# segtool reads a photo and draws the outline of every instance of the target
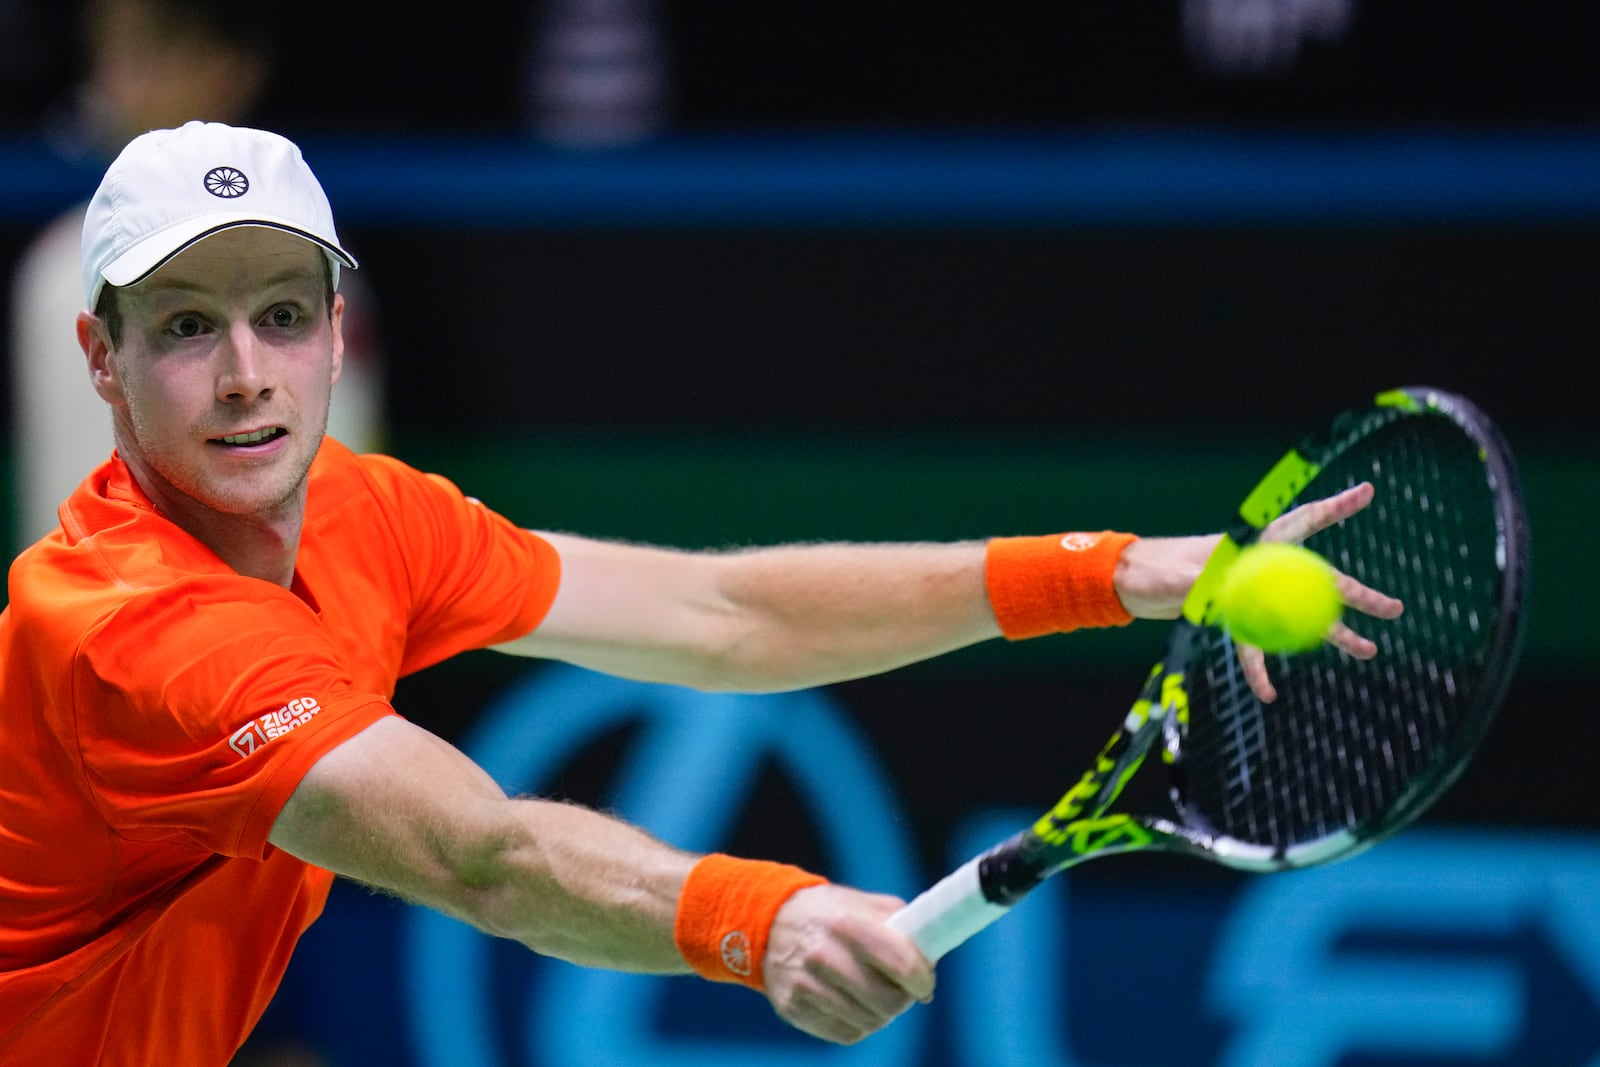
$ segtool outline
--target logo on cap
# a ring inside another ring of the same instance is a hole
[[[240,171],[230,166],[221,166],[211,170],[204,176],[204,185],[208,192],[217,197],[227,199],[235,198],[247,192],[249,188],[249,179]]]

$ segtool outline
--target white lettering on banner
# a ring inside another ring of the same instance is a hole
[[[1206,972],[1201,1019],[1222,1026],[1219,1048],[1197,1041],[1186,1058],[1156,1058],[1142,1036],[1117,1035],[1124,1059],[1104,1058],[1107,1036],[1121,1026],[1082,1012],[1023,1010],[1022,990],[1049,989],[1057,1004],[1072,1005],[1083,993],[1073,987],[1070,959],[1103,983],[1127,982],[1121,960],[1091,956],[1071,942],[1068,917],[1094,905],[1071,898],[1072,877],[1050,878],[997,923],[940,963],[941,1005],[951,1019],[949,1064],[955,1067],[1125,1067],[1156,1062],[1199,1067],[1334,1067],[1360,1055],[1401,1057],[1427,1063],[1600,1064],[1600,871],[1600,847],[1581,835],[1419,827],[1361,857],[1322,868],[1241,880],[1208,960],[1179,945],[1170,963],[1184,974]],[[951,863],[970,855],[1032,816],[1027,809],[981,813],[964,822],[952,843]],[[1466,953],[1449,942],[1463,937],[1475,945]],[[1352,938],[1374,938],[1366,949]]]
[[[1571,974],[1571,1003],[1600,1004],[1600,862],[1600,850],[1582,836],[1419,828],[1351,862],[1248,882],[1221,933],[1208,984],[1211,1003],[1235,1024],[1217,1067],[1270,1063],[1278,1067],[1330,1067],[1362,1054],[1499,1062],[1531,1062],[1517,1053],[1531,1040],[1543,1043],[1537,1063],[1595,1062],[1594,1034],[1572,1011],[1565,1016],[1566,1034],[1531,1020],[1529,961],[1506,946],[1465,959],[1443,951],[1363,952],[1343,946],[1351,935],[1385,931],[1409,936],[1476,935],[1503,938],[1537,934]],[[1568,1042],[1579,1046],[1571,1056],[1555,1047]]]
[[[307,723],[323,709],[315,697],[307,696],[293,699],[277,710],[263,714],[231,735],[229,745],[241,758],[248,757],[260,746]]]

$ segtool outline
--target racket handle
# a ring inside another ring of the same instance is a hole
[[[993,903],[985,897],[980,883],[979,866],[983,856],[978,856],[958,868],[892,915],[887,921],[888,926],[910,937],[927,959],[933,963],[1008,912],[1011,907]]]

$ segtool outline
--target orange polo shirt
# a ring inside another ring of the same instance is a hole
[[[240,575],[154,509],[116,456],[96,470],[62,507],[63,527],[19,556],[9,572],[10,605],[0,617],[0,1063],[219,1065],[227,1063],[271,1001],[298,937],[321,912],[333,876],[269,845],[273,819],[316,759],[392,711],[396,679],[460,652],[520,637],[538,625],[554,596],[560,567],[552,546],[466,497],[452,484],[384,457],[358,456],[329,439],[314,464],[293,590]]]

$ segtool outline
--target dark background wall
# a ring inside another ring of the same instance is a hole
[[[754,6],[727,0],[661,0],[610,5],[624,14],[641,9],[653,20],[672,67],[673,113],[683,128],[937,124],[965,125],[1218,121],[1230,123],[1590,122],[1600,84],[1592,62],[1599,16],[1587,6],[1551,0],[1419,0],[1398,4],[1325,2],[1249,5],[1160,0],[1133,6],[1108,0],[1061,4],[1038,0],[1001,0],[979,9],[890,1],[820,6],[788,0]],[[521,123],[524,70],[543,19],[583,5],[557,0],[480,0],[410,17],[349,0],[283,0],[280,60],[270,117],[301,129],[514,129]],[[6,116],[23,125],[52,103],[77,65],[70,39],[79,4],[7,0]]]

